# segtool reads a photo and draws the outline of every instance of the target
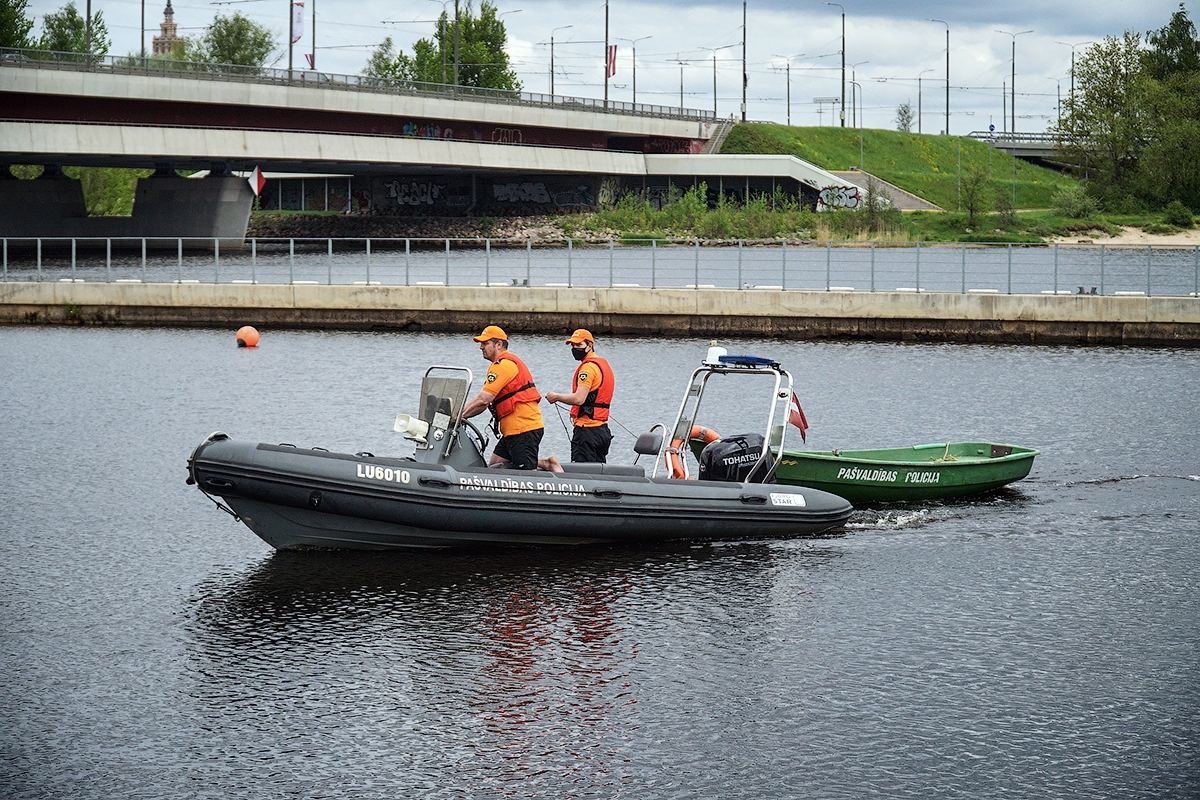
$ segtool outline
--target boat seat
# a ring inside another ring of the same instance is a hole
[[[644,467],[633,465],[617,465],[598,462],[567,462],[562,464],[564,473],[578,473],[617,476],[645,477]]]

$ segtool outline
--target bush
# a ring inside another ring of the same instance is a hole
[[[1052,203],[1056,211],[1063,216],[1075,219],[1082,219],[1090,217],[1098,211],[1098,204],[1094,197],[1088,194],[1082,185],[1076,184],[1065,188],[1052,196]]]
[[[999,224],[1006,228],[1016,226],[1016,216],[1009,187],[1005,186],[999,186],[996,190],[995,210],[998,218]]]
[[[1131,195],[1117,198],[1106,198],[1104,202],[1105,210],[1111,213],[1121,215],[1138,215],[1147,213],[1148,208],[1145,202]]]
[[[1180,228],[1191,228],[1194,222],[1192,213],[1180,200],[1174,200],[1166,206],[1164,216],[1164,221],[1167,225],[1171,225]]]

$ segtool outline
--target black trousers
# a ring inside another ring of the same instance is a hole
[[[575,426],[571,443],[571,462],[606,462],[607,457],[612,439],[612,435],[607,424],[591,427]]]

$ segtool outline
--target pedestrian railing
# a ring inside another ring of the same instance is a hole
[[[478,238],[259,238],[248,239],[114,238],[7,238],[0,241],[3,281],[25,281],[323,285],[481,286],[712,289],[772,291],[921,292],[1122,296],[1127,295],[1200,297],[1200,246],[1156,246],[981,244],[881,244],[830,240],[717,241],[644,239],[567,239],[557,240]]]

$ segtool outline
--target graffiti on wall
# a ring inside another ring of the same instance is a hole
[[[556,192],[553,196],[553,201],[557,207],[589,207],[595,204],[591,184],[582,184],[574,188]]]
[[[704,144],[704,140],[694,139],[675,139],[647,139],[643,145],[643,152],[650,154],[700,154]]]
[[[855,186],[830,186],[821,190],[818,195],[818,209],[821,210],[842,208],[853,209],[858,207],[860,200],[859,188]]]
[[[434,205],[435,201],[442,196],[446,188],[446,184],[440,184],[429,181],[414,181],[392,180],[384,183],[388,199],[394,199],[398,206]]]
[[[454,130],[450,127],[443,128],[436,123],[420,124],[410,121],[405,123],[402,129],[402,135],[407,137],[418,138],[441,139],[450,139],[454,138]]]
[[[495,128],[492,132],[492,139],[493,143],[513,144],[520,144],[524,141],[521,130],[513,128]]]
[[[551,202],[551,197],[543,182],[523,182],[519,183],[493,184],[493,192],[496,201],[514,203],[527,202],[546,204]]]

